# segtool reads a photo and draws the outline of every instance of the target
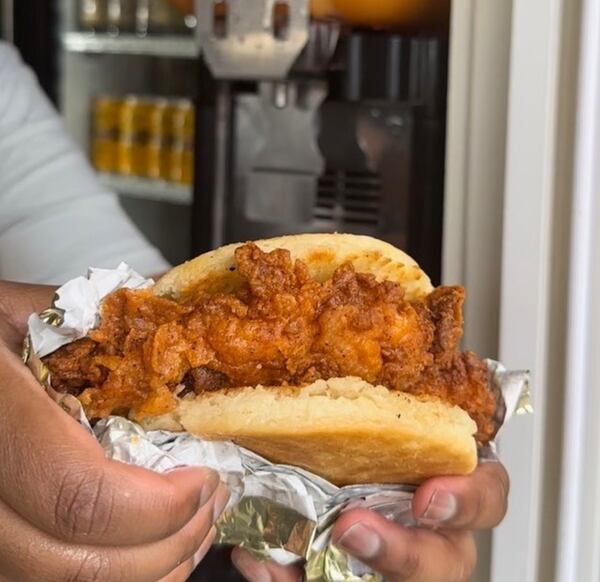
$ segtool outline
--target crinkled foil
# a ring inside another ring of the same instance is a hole
[[[90,426],[76,397],[57,393],[52,389],[50,373],[40,358],[86,334],[97,319],[100,300],[110,292],[123,286],[141,288],[152,284],[123,264],[116,270],[91,270],[87,278],[77,278],[59,289],[51,308],[30,318],[29,334],[24,344],[23,359],[53,399],[68,413],[91,430],[109,458],[162,472],[181,466],[204,466],[216,470],[231,491],[230,501],[218,523],[217,543],[243,546],[258,558],[274,560],[282,564],[304,563],[306,582],[379,582],[384,579],[331,544],[331,533],[334,523],[341,513],[358,508],[370,509],[395,522],[409,527],[416,526],[410,509],[415,486],[359,485],[339,488],[319,477],[298,468],[273,464],[253,453],[231,443],[204,441],[188,434],[143,430],[139,425],[120,417],[110,417]],[[500,363],[488,360],[492,390],[501,398],[495,419],[499,431],[514,414],[527,414],[532,412],[528,372],[508,372]],[[493,443],[479,451],[479,463],[496,461],[495,447]]]

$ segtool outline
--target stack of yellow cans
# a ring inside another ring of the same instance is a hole
[[[191,100],[129,95],[122,98],[102,96],[95,99],[92,108],[91,158],[96,169],[101,172],[166,181],[188,185],[192,184],[194,175],[195,109]]]

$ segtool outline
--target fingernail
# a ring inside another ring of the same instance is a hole
[[[204,506],[212,496],[220,483],[220,478],[218,473],[211,469],[202,469],[186,466],[179,466],[164,472],[165,475],[178,477],[179,476],[187,481],[191,480],[195,485],[196,483],[200,486],[199,499],[199,503],[198,507]]]
[[[251,582],[272,582],[271,576],[265,565],[254,559],[248,554],[242,551],[237,551],[232,554],[232,561],[235,566],[244,577]]]
[[[457,500],[454,495],[446,491],[439,490],[434,492],[422,516],[417,519],[422,525],[436,525],[450,520],[456,515],[457,509]]]
[[[228,503],[230,495],[229,491],[224,487],[226,486],[221,485],[218,490],[214,504],[213,511],[213,524],[219,519]]]
[[[209,500],[212,497],[220,483],[220,478],[217,472],[210,470],[206,470],[201,490],[200,497],[200,506],[204,506]]]
[[[382,541],[379,535],[369,528],[359,523],[357,523],[349,528],[341,537],[338,541],[336,545],[359,559],[372,559],[378,555],[382,546]]]

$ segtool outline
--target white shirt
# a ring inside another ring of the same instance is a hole
[[[0,42],[0,279],[26,282],[59,284],[73,277],[84,274],[89,266],[115,268],[123,260],[143,275],[162,273],[169,266],[157,250],[146,241],[121,208],[115,195],[102,187],[85,157],[68,136],[59,117],[42,91],[31,71],[24,66],[19,56],[11,46]]]

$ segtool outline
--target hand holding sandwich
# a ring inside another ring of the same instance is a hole
[[[504,469],[496,463],[477,468],[477,449],[491,441],[504,420],[504,401],[486,363],[475,354],[461,351],[463,288],[432,286],[427,276],[407,254],[375,239],[345,235],[303,235],[224,247],[174,269],[149,290],[117,290],[102,301],[98,326],[83,338],[41,357],[50,371],[52,389],[77,397],[91,420],[115,414],[128,416],[145,427],[187,432],[209,440],[231,440],[273,461],[305,468],[338,485],[396,483],[421,485],[412,505],[416,519],[436,529],[405,529],[364,510],[343,514],[333,532],[332,541],[391,580],[466,580],[474,568],[476,554],[471,529],[494,526],[505,514],[507,481]],[[238,567],[253,580],[296,579],[299,571],[252,563],[239,549],[234,556]]]
[[[0,579],[19,580],[79,580],[184,581],[209,548],[214,538],[213,523],[225,505],[228,495],[215,472],[199,469],[176,470],[163,475],[105,459],[103,452],[94,439],[48,398],[14,351],[15,338],[22,334],[24,315],[30,313],[37,297],[47,302],[52,293],[48,289],[0,284],[0,483]]]
[[[470,477],[442,477],[429,480],[418,489],[413,504],[413,515],[423,523],[436,529],[415,528],[408,529],[387,521],[375,513],[360,510],[349,512],[339,519],[333,532],[333,543],[385,576],[389,582],[465,582],[470,579],[476,564],[476,551],[473,535],[474,530],[491,528],[499,524],[506,512],[509,479],[504,467],[498,461],[481,465]],[[233,555],[234,564],[250,582],[296,582],[301,579],[299,570],[256,561],[245,551],[236,548]]]

